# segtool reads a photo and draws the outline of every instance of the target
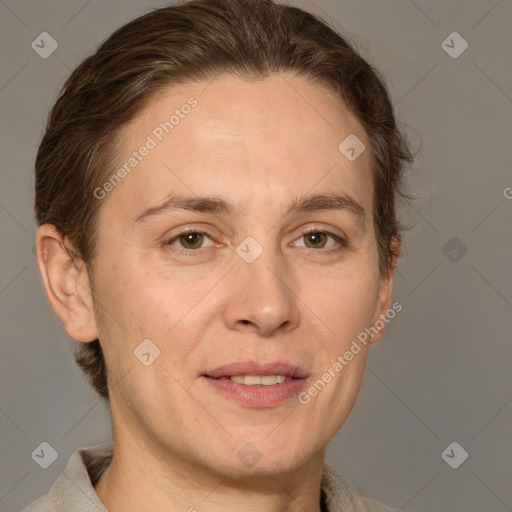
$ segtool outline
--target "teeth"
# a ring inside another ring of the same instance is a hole
[[[283,375],[267,375],[263,376],[253,375],[246,375],[242,376],[231,376],[229,379],[239,383],[251,386],[258,385],[271,385],[280,384],[286,381],[292,380],[292,377],[287,377]]]

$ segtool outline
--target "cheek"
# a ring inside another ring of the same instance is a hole
[[[195,328],[194,315],[190,313],[200,291],[185,287],[175,279],[163,278],[155,272],[151,274],[143,271],[129,270],[118,264],[116,273],[104,273],[98,293],[100,325],[99,329],[101,342],[112,379],[116,384],[116,395],[124,395],[123,401],[132,406],[133,410],[148,411],[161,397],[162,403],[172,395],[183,392],[175,383],[173,377],[180,382],[189,369],[186,359],[196,346],[200,330]],[[150,413],[156,418],[159,412],[155,410]]]
[[[311,304],[311,308],[327,326],[339,344],[343,344],[355,337],[371,323],[377,304],[379,285],[378,274],[369,267],[365,269],[353,269],[333,275],[330,279],[309,280],[305,285],[304,289],[309,288],[308,298],[304,300],[307,305]]]
[[[219,304],[211,304],[212,294],[205,296],[205,290],[211,289],[210,278],[196,279],[189,279],[178,271],[171,272],[155,269],[144,269],[140,266],[125,267],[118,265],[115,272],[104,272],[99,300],[108,305],[108,313],[102,315],[101,333],[110,352],[110,362],[120,370],[135,365],[139,369],[139,363],[134,356],[146,343],[151,351],[155,351],[159,358],[157,366],[163,364],[167,367],[172,368],[177,378],[186,371],[186,364],[188,356],[196,347],[209,323],[212,312],[220,309]]]
[[[174,320],[183,316],[184,312],[192,306],[193,300],[199,292],[199,284],[186,283],[178,270],[172,276],[169,271],[165,272],[155,269],[149,269],[142,262],[130,264],[128,256],[120,263],[104,264],[101,274],[99,291],[108,303],[113,313],[122,318],[126,324],[130,325],[132,331],[136,330],[137,336],[149,334],[143,331],[151,327],[152,334],[164,335]],[[163,329],[158,330],[159,326]]]

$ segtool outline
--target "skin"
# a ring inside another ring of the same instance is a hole
[[[37,234],[38,260],[48,298],[70,336],[80,343],[100,339],[110,373],[109,385],[115,452],[112,463],[95,488],[110,511],[173,511],[184,510],[319,511],[321,474],[326,446],[347,418],[360,388],[369,347],[365,347],[306,406],[293,397],[272,407],[244,407],[209,387],[202,374],[233,361],[287,362],[305,369],[310,377],[305,389],[318,380],[364,329],[374,324],[390,307],[394,260],[385,276],[379,274],[372,206],[373,188],[368,150],[351,163],[337,147],[352,132],[369,147],[365,131],[339,98],[305,78],[273,76],[258,82],[225,76],[211,82],[171,87],[153,99],[147,108],[120,134],[119,166],[171,112],[193,97],[199,104],[102,200],[94,265],[94,297],[83,263],[70,259],[54,226],[40,225]],[[215,195],[233,204],[236,214],[172,210],[134,221],[143,211],[161,204],[171,193],[196,196]],[[287,213],[289,205],[308,194],[347,194],[365,210],[365,221],[348,208]],[[148,337],[162,351],[148,367],[133,355],[135,348]],[[250,235],[264,250],[253,263],[245,262],[235,248]],[[235,455],[248,441],[257,447],[262,459],[250,469]],[[178,234],[183,227],[209,234],[196,247]],[[328,231],[347,240],[345,245],[320,233]],[[321,235],[303,235],[308,227]],[[379,341],[383,330],[370,341]]]

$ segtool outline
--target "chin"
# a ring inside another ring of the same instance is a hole
[[[303,437],[295,440],[293,437],[281,435],[278,439],[270,439],[267,429],[265,432],[258,435],[241,436],[233,443],[230,451],[224,453],[232,453],[232,458],[225,459],[226,465],[230,466],[230,471],[237,471],[241,475],[263,476],[270,474],[286,473],[297,470],[307,462],[313,455],[313,446],[310,451],[304,446]]]

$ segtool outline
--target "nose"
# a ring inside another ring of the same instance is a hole
[[[279,331],[288,332],[299,326],[300,312],[298,308],[298,297],[294,289],[290,270],[286,268],[286,264],[278,259],[277,256],[268,256],[265,251],[255,262],[247,263],[240,259],[231,273],[232,286],[224,313],[224,320],[229,329],[244,332],[251,332],[267,337]]]

